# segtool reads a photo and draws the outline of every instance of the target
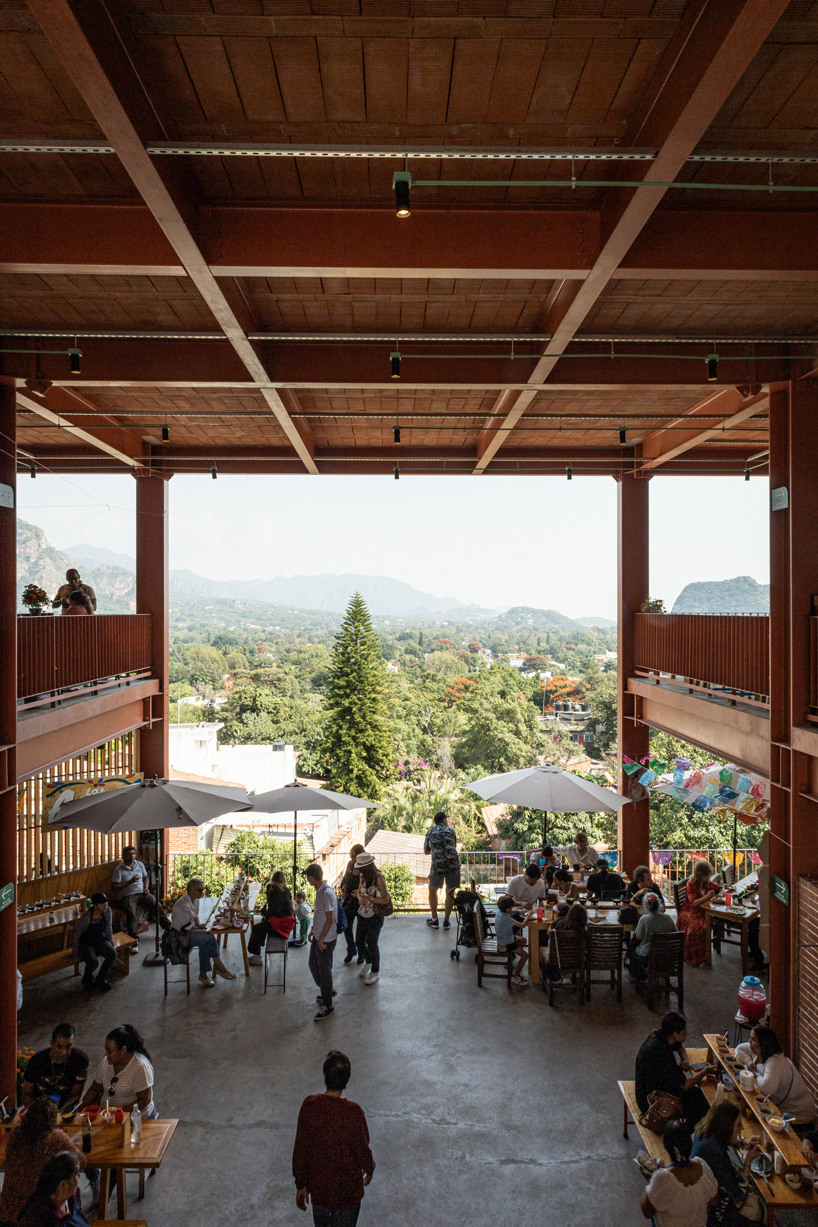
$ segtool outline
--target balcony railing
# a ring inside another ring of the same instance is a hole
[[[97,684],[107,679],[149,672],[151,667],[150,636],[150,614],[118,615],[101,615],[87,617],[42,617],[22,616],[18,618],[17,699],[28,699],[77,686]]]
[[[770,694],[769,615],[707,615],[638,613],[634,617],[635,644],[634,648],[636,668],[641,671],[679,676],[696,686],[719,687],[764,699]]]

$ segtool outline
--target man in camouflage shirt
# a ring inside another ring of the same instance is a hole
[[[426,922],[430,927],[439,928],[438,912],[438,891],[444,884],[446,888],[443,929],[450,929],[450,915],[453,904],[453,892],[460,885],[461,877],[459,855],[454,831],[448,826],[447,815],[441,811],[434,815],[433,823],[426,835],[423,853],[431,855],[431,871],[429,875],[429,898],[431,917]]]

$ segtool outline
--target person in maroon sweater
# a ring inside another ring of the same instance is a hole
[[[348,1057],[339,1051],[331,1050],[323,1063],[324,1094],[308,1096],[303,1102],[299,1114],[292,1162],[298,1208],[305,1211],[311,1200],[315,1227],[356,1227],[365,1186],[370,1183],[375,1168],[365,1114],[359,1104],[343,1099],[343,1093],[351,1075],[351,1065]]]

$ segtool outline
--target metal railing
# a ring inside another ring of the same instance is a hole
[[[96,684],[106,679],[151,671],[150,614],[116,615],[100,614],[87,617],[18,617],[17,699],[27,699],[75,686]]]
[[[717,686],[765,698],[770,692],[769,615],[708,615],[639,613],[634,616],[634,659],[636,669],[682,677],[694,684],[709,687]]]

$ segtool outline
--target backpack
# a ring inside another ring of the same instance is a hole
[[[172,965],[182,965],[187,964],[190,950],[190,934],[186,931],[181,931],[170,928],[163,932],[160,942],[160,950],[164,957],[169,960]]]
[[[336,921],[337,931],[339,935],[345,932],[349,926],[349,920],[341,902],[337,899],[336,908]]]

